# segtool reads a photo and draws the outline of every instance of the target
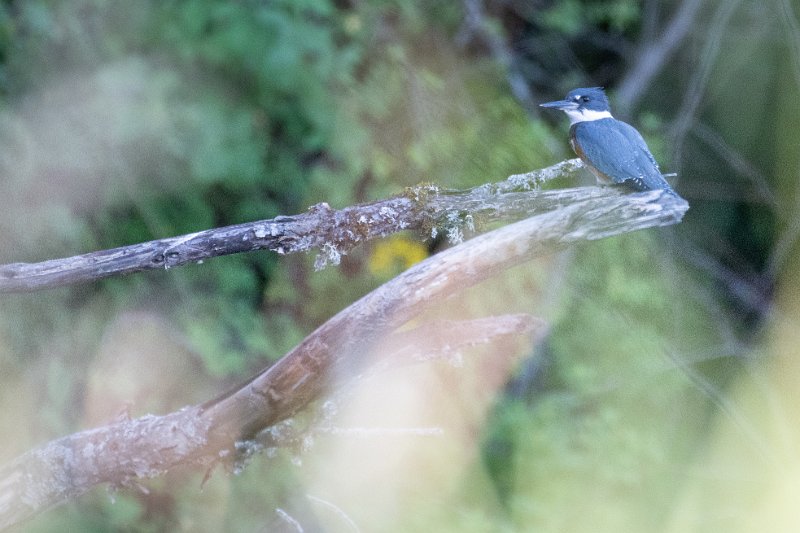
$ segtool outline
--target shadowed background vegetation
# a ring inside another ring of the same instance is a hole
[[[497,180],[570,157],[565,118],[536,108],[578,86],[606,86],[616,116],[637,125],[691,209],[679,227],[593,242],[515,269],[454,301],[437,303],[430,316],[453,318],[526,311],[551,323],[545,340],[464,354],[463,362],[432,361],[433,375],[399,374],[423,384],[430,417],[388,416],[414,401],[400,380],[358,396],[372,416],[352,416],[357,427],[444,427],[457,438],[387,434],[366,442],[353,437],[257,457],[238,477],[217,472],[200,492],[201,471],[178,472],[136,488],[110,488],[45,514],[26,526],[33,530],[293,530],[281,511],[298,520],[306,530],[347,531],[343,513],[364,531],[764,531],[800,525],[792,473],[799,468],[796,425],[797,275],[800,61],[800,6],[791,0],[735,1],[534,0],[394,1],[300,0],[182,1],[28,0],[0,3],[0,262],[36,261],[301,211],[323,200],[336,208],[391,195],[422,181],[457,189]],[[204,264],[0,299],[0,459],[8,460],[43,441],[130,414],[161,413],[210,398],[278,358],[322,322],[359,297],[447,243],[410,233],[364,246],[322,272],[313,271],[314,257],[282,257],[261,253],[224,257]],[[511,358],[513,371],[486,377],[491,360]],[[478,397],[460,382],[484,380],[490,393]]]

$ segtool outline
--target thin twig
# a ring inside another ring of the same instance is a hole
[[[354,521],[341,508],[326,500],[309,494],[306,494],[307,498],[311,501],[319,504],[327,508],[335,514],[349,527],[351,531],[358,533],[360,529]]]
[[[637,55],[636,61],[618,87],[618,99],[621,106],[621,111],[628,113],[635,108],[639,100],[644,94],[655,76],[659,73],[688,34],[702,4],[701,0],[684,0],[678,8],[667,26],[657,39],[651,39],[647,32],[643,32],[642,46]]]
[[[697,119],[700,106],[708,84],[713,66],[718,56],[723,37],[727,35],[725,31],[734,13],[740,4],[742,0],[728,0],[721,3],[713,16],[713,22],[707,33],[708,37],[700,57],[700,64],[694,74],[679,111],[671,127],[670,136],[673,140],[673,161],[681,161],[684,141],[687,133]]]
[[[482,0],[463,0],[465,19],[455,39],[457,44],[463,47],[473,39],[477,39],[485,43],[495,61],[504,68],[507,81],[513,95],[529,113],[536,110],[537,106],[527,80],[520,72],[514,60],[514,55],[504,36],[498,32],[498,27],[494,26],[486,15]]]

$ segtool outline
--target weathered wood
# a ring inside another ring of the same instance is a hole
[[[32,450],[0,470],[0,528],[7,527],[52,506],[73,498],[104,482],[115,485],[136,484],[136,480],[157,476],[180,464],[209,465],[233,456],[261,431],[288,418],[327,393],[334,377],[355,376],[373,354],[369,346],[421,313],[431,302],[438,302],[537,255],[556,251],[574,243],[679,222],[689,206],[684,200],[663,190],[629,194],[614,188],[588,187],[553,191],[496,192],[476,190],[457,196],[461,204],[447,204],[445,216],[468,214],[484,209],[479,196],[510,198],[513,208],[504,214],[513,218],[528,213],[540,213],[474,238],[426,259],[346,308],[316,330],[280,360],[237,389],[211,401],[162,416],[146,416],[67,436]],[[531,330],[537,323],[532,319],[510,320],[497,334],[517,334]],[[464,328],[460,332],[476,332],[476,342],[490,342],[486,328]],[[518,195],[524,195],[531,204],[524,208]],[[491,208],[483,214],[493,220],[495,211]],[[433,202],[439,202],[450,195],[438,195]]]
[[[553,252],[577,241],[594,240],[626,232],[679,222],[689,205],[682,199],[662,190],[630,194],[611,188],[583,188],[559,191],[566,199],[563,208],[537,215],[474,238],[429,258],[411,268],[367,295],[330,319],[281,359],[234,393],[206,406],[204,414],[219,422],[212,424],[213,430],[231,439],[248,438],[258,431],[296,412],[323,393],[333,366],[355,363],[374,340],[408,321],[430,302],[438,301],[542,253]]]
[[[181,236],[157,240],[65,258],[32,263],[13,263],[0,265],[0,292],[27,292],[98,280],[109,276],[130,274],[149,270],[168,269],[225,255],[263,250],[284,254],[321,250],[316,264],[320,269],[328,263],[337,264],[339,257],[364,241],[405,230],[429,229],[438,226],[452,226],[457,220],[459,213],[481,213],[493,220],[509,220],[531,215],[531,200],[538,195],[537,186],[553,178],[581,169],[581,161],[574,159],[543,169],[465,191],[444,191],[432,186],[411,187],[401,196],[336,210],[323,203],[311,207],[306,213],[206,230]]]

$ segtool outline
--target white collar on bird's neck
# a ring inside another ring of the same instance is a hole
[[[609,111],[600,111],[585,109],[582,110],[578,109],[566,109],[565,112],[568,116],[570,120],[570,124],[573,125],[577,123],[598,120],[608,118],[613,118]]]

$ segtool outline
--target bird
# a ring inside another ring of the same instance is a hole
[[[662,189],[674,194],[674,192],[660,171],[657,163],[640,133],[632,126],[613,117],[607,97],[602,87],[576,88],[567,94],[565,99],[540,104],[540,107],[557,109],[565,112],[570,120],[569,140],[573,150],[602,184],[618,184],[629,187],[636,191],[645,191]]]

